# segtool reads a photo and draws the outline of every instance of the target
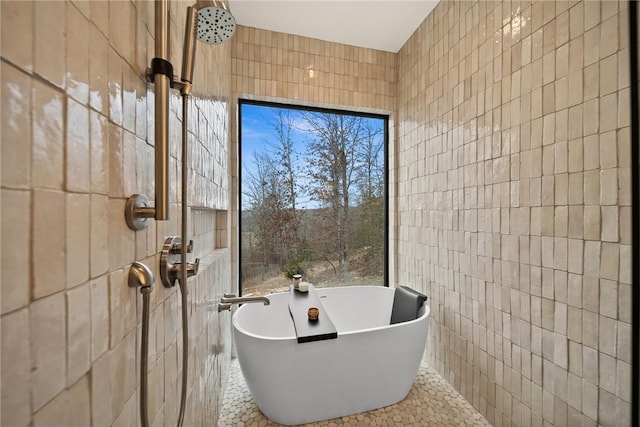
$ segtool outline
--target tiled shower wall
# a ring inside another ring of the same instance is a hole
[[[179,403],[182,340],[179,291],[162,287],[158,277],[158,253],[166,236],[180,234],[180,142],[181,104],[177,93],[172,93],[170,121],[171,161],[171,221],[153,222],[145,231],[129,231],[123,217],[126,197],[136,192],[154,196],[153,92],[142,77],[154,53],[153,1],[108,1],[2,1],[1,85],[2,89],[1,215],[2,251],[2,372],[2,426],[99,426],[139,424],[138,395],[142,307],[139,291],[126,286],[130,262],[140,259],[155,271],[157,280],[152,295],[149,370],[149,418],[154,426],[175,425]],[[195,240],[194,256],[202,258],[199,275],[189,281],[190,350],[189,395],[185,425],[215,425],[222,381],[230,358],[230,313],[219,314],[209,306],[231,285],[230,254],[227,247],[229,193],[229,101],[231,86],[231,45],[209,47],[198,45],[193,102],[190,109],[190,203],[190,232]],[[181,64],[184,17],[189,2],[170,1],[172,62],[178,71]]]
[[[394,129],[396,93],[396,54],[260,29],[239,26],[232,42],[232,88],[234,102],[232,116],[232,189],[237,204],[239,192],[237,179],[238,153],[236,122],[237,115],[235,99],[247,99],[307,106],[342,109],[390,115],[389,128]],[[233,205],[232,247],[238,249],[237,211],[238,205]],[[237,276],[238,270],[237,259],[233,259],[234,284],[238,282]],[[389,161],[393,165],[395,157],[391,149]],[[393,131],[390,131],[390,146],[394,145]],[[235,249],[231,253],[234,258],[240,252]],[[390,187],[390,197],[393,198],[394,190]],[[389,168],[393,177],[393,168]],[[391,246],[390,253],[395,252]]]
[[[631,233],[629,95],[627,1],[556,2],[552,1],[454,2],[441,2],[402,49],[398,57],[398,265],[399,281],[411,283],[429,295],[432,309],[427,360],[495,425],[630,425]]]

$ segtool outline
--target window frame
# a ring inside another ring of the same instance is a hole
[[[389,191],[389,114],[380,114],[355,111],[351,110],[320,107],[249,99],[238,98],[238,127],[237,138],[238,166],[237,170],[238,186],[238,237],[238,292],[241,297],[243,293],[242,284],[242,215],[243,211],[242,202],[242,155],[243,151],[242,136],[242,128],[243,106],[247,105],[269,108],[277,108],[353,116],[368,118],[379,119],[383,121],[383,154],[384,158],[383,175],[384,201],[383,205],[384,227],[384,235],[383,254],[384,258],[383,281],[383,286],[389,287],[389,210],[390,206]]]

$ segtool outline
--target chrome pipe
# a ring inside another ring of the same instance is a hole
[[[155,110],[154,115],[155,137],[155,220],[169,220],[169,140],[168,136],[169,116],[169,103],[170,77],[159,73],[154,76],[154,94]],[[155,57],[169,60],[169,25],[168,0],[156,0],[155,5]]]

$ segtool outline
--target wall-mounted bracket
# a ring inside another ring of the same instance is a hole
[[[150,206],[150,202],[146,196],[142,194],[134,194],[128,198],[125,207],[125,219],[128,226],[132,231],[137,231],[145,229],[150,223],[150,219],[155,218],[155,208]]]
[[[149,267],[142,263],[137,261],[134,261],[131,266],[129,271],[128,280],[128,287],[140,287],[142,292],[150,292],[153,284],[155,280],[153,273]]]

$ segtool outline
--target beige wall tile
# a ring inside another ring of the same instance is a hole
[[[85,282],[89,279],[90,255],[90,196],[85,194],[74,194],[68,193],[66,196],[66,255],[67,287],[72,287]]]
[[[600,293],[600,314],[616,319],[617,318],[618,300],[618,294],[617,283],[613,281],[607,280],[601,280],[600,284],[601,288]]]
[[[89,56],[90,26],[87,18],[89,15],[88,10],[84,11],[78,9],[84,6],[88,7],[88,2],[80,1],[72,5],[67,3],[66,18],[66,34],[72,36],[66,38],[66,88],[68,94],[83,105],[88,105],[89,99]]]
[[[79,427],[91,425],[90,400],[90,384],[89,375],[86,375],[73,385],[66,393],[68,400],[67,408],[69,420],[67,425],[70,427]]]
[[[33,249],[33,258],[41,261],[33,264],[33,298],[37,299],[54,293],[66,288],[66,254],[65,243],[66,221],[65,196],[62,192],[42,190],[35,190],[33,194],[33,223],[32,227]]]
[[[67,191],[84,192],[88,192],[91,184],[90,175],[90,154],[89,110],[84,106],[73,100],[67,99],[66,118],[67,123],[66,128],[65,183]]]
[[[31,109],[31,81],[28,76],[5,62],[1,63],[2,83],[1,90],[2,102],[1,135],[2,139],[1,154],[1,181],[3,187],[22,188],[29,188],[31,169],[31,127],[28,113]],[[2,3],[3,13],[3,22],[5,3]],[[5,2],[12,5],[17,2]]]
[[[131,258],[128,253],[124,252],[126,245],[126,236],[133,233],[122,221],[122,217],[124,210],[125,202],[120,199],[110,199],[108,201],[108,247],[109,270],[111,271],[123,267]]]
[[[619,361],[631,363],[632,352],[631,347],[631,342],[632,338],[631,333],[631,324],[626,322],[618,322],[618,337],[616,352]]]
[[[29,311],[30,319],[29,323],[31,332],[30,340],[31,382],[32,410],[37,411],[64,389],[66,382],[66,328],[65,324],[66,314],[64,296],[63,292],[38,300],[31,304]]]
[[[613,243],[602,243],[601,259],[600,266],[600,277],[612,280],[618,280],[619,264],[619,255],[620,245]]]
[[[34,426],[43,427],[58,425],[60,426],[65,425],[69,425],[70,418],[70,414],[68,413],[69,397],[66,392],[61,392],[41,409],[34,414],[33,423]]]
[[[108,36],[109,32],[109,2],[104,1],[102,2],[90,2],[89,10],[90,10],[89,16],[91,17],[91,21],[103,34]]]
[[[613,319],[603,316],[599,316],[599,339],[598,348],[601,352],[611,356],[616,356],[617,330],[617,322]]]
[[[30,422],[31,413],[30,390],[31,361],[29,340],[30,332],[29,313],[26,308],[3,316],[0,321],[2,333],[2,349],[11,349],[11,351],[2,351],[1,379],[3,388],[12,392],[2,394],[1,405],[2,409],[1,420],[3,425],[20,426],[27,426]]]
[[[7,1],[1,3],[2,37],[2,56],[21,68],[27,71],[32,71],[34,66],[34,8],[32,2],[14,1]]]
[[[125,66],[123,73],[123,91],[122,95],[123,105],[123,127],[130,132],[135,133],[136,129],[136,88],[139,84],[138,77],[131,68]]]
[[[104,275],[90,282],[90,299],[91,329],[90,340],[91,338],[91,361],[95,361],[99,357],[109,348],[109,288],[107,275]]]
[[[1,231],[2,236],[1,243],[2,268],[1,270],[2,314],[9,312],[27,305],[29,301],[29,295],[31,275],[29,249],[30,235],[31,198],[29,192],[8,190],[3,189],[1,193]]]
[[[97,399],[91,399],[91,420],[93,426],[110,426],[113,420],[112,409],[112,400],[110,384],[111,372],[111,365],[110,363],[112,356],[110,351],[94,362],[92,366],[91,385],[91,396],[101,396]]]
[[[124,196],[123,159],[124,155],[123,138],[123,132],[122,128],[117,126],[109,121],[108,128],[108,150],[109,156],[108,160],[109,194],[110,197],[120,197]]]
[[[32,184],[37,188],[43,188],[62,189],[64,177],[63,169],[64,149],[63,133],[64,125],[64,100],[62,94],[41,82],[34,79],[32,85],[33,89],[32,132],[33,136],[31,158],[32,165],[31,174]]]
[[[122,411],[116,419],[112,425],[115,427],[124,427],[132,425],[136,423],[138,419],[137,412],[138,403],[134,394],[128,400],[125,405]],[[189,412],[185,417],[185,423],[193,422],[193,418]]]
[[[107,272],[109,264],[109,234],[108,230],[109,218],[109,208],[108,197],[92,193],[90,203],[90,210],[91,214],[90,223],[90,275],[92,278],[97,277]]]
[[[603,132],[614,130],[618,128],[618,100],[617,93],[614,93],[602,96],[600,99],[599,112],[600,110],[599,119],[599,129]]]
[[[598,387],[588,382],[583,380],[582,389],[582,401],[583,413],[592,420],[596,420],[598,415],[597,411],[598,405]]]
[[[601,58],[605,58],[612,54],[616,53],[619,47],[618,33],[619,21],[619,16],[616,14],[601,24],[600,33],[601,38],[600,43],[600,54]]]
[[[89,371],[91,360],[91,318],[90,285],[87,283],[83,285],[68,291],[66,296],[67,310],[67,385],[72,385],[80,378]]]
[[[110,360],[110,381],[109,379],[111,402],[111,413],[117,415],[121,413],[130,397],[134,395],[135,388],[137,384],[136,377],[136,335],[134,331],[126,336],[115,346],[112,349]]]
[[[598,420],[601,425],[616,425],[617,402],[615,396],[608,392],[602,390],[599,392],[598,405]]]
[[[135,16],[135,11],[131,2],[108,2],[109,29],[108,36],[111,43],[122,57],[127,58],[133,58],[135,44],[131,42],[135,39],[135,27],[133,19]]]
[[[89,39],[90,40],[89,73],[90,93],[89,98],[90,106],[97,111],[106,115],[108,111],[108,55],[109,51],[108,46],[108,40],[100,30],[94,26],[98,21],[92,17],[99,17],[106,18],[108,23],[108,14],[102,15],[105,11],[101,10],[97,13],[93,13],[94,10],[101,9],[109,6],[107,2],[92,2],[91,7],[92,22]]]
[[[65,88],[66,82],[66,71],[65,56],[60,54],[59,49],[64,49],[66,41],[66,3],[56,2],[40,2],[34,9],[34,33],[35,37],[34,44],[35,49],[34,54],[34,72],[59,88]]]
[[[616,206],[601,206],[602,228],[602,235],[601,237],[602,241],[613,242],[619,242],[619,208]]]
[[[123,137],[122,169],[122,177],[124,194],[136,194],[137,188],[136,147],[137,148],[135,135],[129,132],[125,131]]]
[[[111,44],[108,50],[108,104],[109,118],[116,126],[122,126],[123,120],[123,113],[122,94],[123,86],[122,82],[123,76],[123,61]],[[115,2],[111,2],[108,4],[112,4]]]
[[[107,118],[94,111],[90,111],[90,149],[89,153],[90,157],[91,191],[95,193],[107,194],[109,189],[109,164],[108,129]]]
[[[112,349],[119,344],[123,337],[129,333],[134,328],[136,320],[136,289],[128,287],[128,270],[119,270],[112,272],[109,276],[109,307],[110,313],[109,317],[110,321],[110,348]]]
[[[601,208],[598,206],[584,206],[584,235],[585,239],[593,240],[597,240],[600,238],[601,222]]]

